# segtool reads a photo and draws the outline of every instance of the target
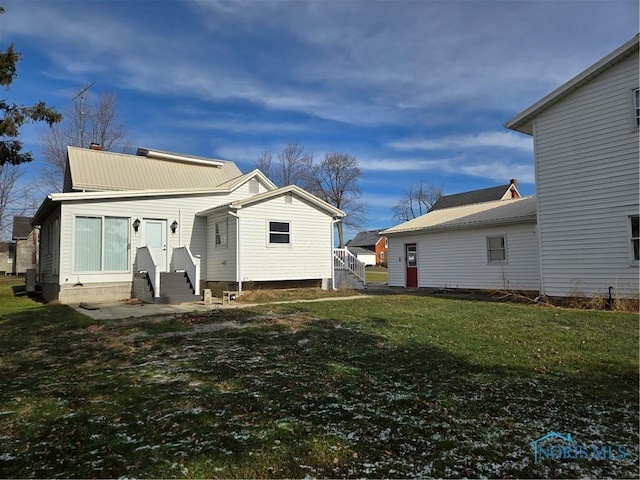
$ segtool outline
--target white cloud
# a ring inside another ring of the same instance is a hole
[[[482,158],[471,158],[467,156],[453,157],[427,160],[413,159],[371,159],[359,160],[360,166],[363,170],[394,172],[428,172],[445,176],[461,175],[484,178],[504,184],[509,178],[517,178],[520,183],[534,184],[535,180],[533,165],[529,163],[523,164],[508,160],[489,160]]]
[[[506,119],[581,70],[635,33],[637,6],[634,2],[429,2],[254,2],[250,8],[240,2],[195,1],[181,9],[182,21],[173,23],[169,30],[156,24],[158,14],[146,2],[130,2],[137,7],[123,14],[122,8],[108,10],[103,2],[86,2],[80,9],[77,2],[8,1],[3,27],[8,35],[28,35],[47,42],[49,54],[71,79],[95,77],[143,92],[169,94],[214,101],[241,99],[270,109],[295,111],[326,119],[364,125],[436,122],[440,115],[439,107],[460,112],[489,110],[505,112]],[[161,8],[165,15],[172,7]],[[518,42],[504,40],[518,38]]]
[[[362,170],[382,171],[391,172],[401,172],[416,171],[439,170],[444,165],[454,164],[461,161],[462,157],[453,157],[449,158],[436,160],[429,160],[409,158],[364,159],[359,159],[359,165]]]
[[[425,140],[402,140],[389,143],[392,148],[399,150],[423,150],[427,151],[436,150],[461,150],[481,148],[499,148],[520,150],[526,152],[533,153],[533,145],[532,138],[524,135],[510,132],[495,132],[484,132],[472,135],[459,135],[445,136],[437,139]]]

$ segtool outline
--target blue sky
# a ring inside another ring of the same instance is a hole
[[[83,86],[94,81],[93,92],[117,93],[121,116],[126,122],[134,145],[236,161],[242,171],[249,171],[262,150],[278,151],[283,144],[296,140],[318,159],[335,150],[356,156],[363,171],[362,188],[369,207],[368,228],[394,226],[391,210],[411,182],[423,180],[442,186],[446,194],[505,184],[515,176],[522,194],[534,194],[532,139],[503,128],[506,121],[632,37],[638,30],[638,1],[328,1],[100,0],[0,0],[6,11],[0,18],[0,48],[14,42],[23,56],[16,81],[4,95],[15,103],[30,104],[41,99],[62,111]],[[27,126],[22,131],[22,140],[38,159],[27,167],[26,179],[36,179],[41,166],[39,139],[43,126]]]

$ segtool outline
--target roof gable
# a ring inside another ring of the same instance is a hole
[[[346,244],[351,247],[361,247],[372,246],[376,245],[378,241],[383,237],[377,233],[379,231],[364,231],[359,233]]]
[[[139,155],[125,154],[73,147],[68,147],[68,162],[69,180],[65,186],[65,191],[111,191],[134,190],[186,190],[214,188],[234,178],[241,176],[241,172],[233,162],[226,162],[144,149],[138,149]],[[144,152],[153,152],[149,155],[143,155]]]
[[[217,186],[219,189],[226,188],[233,190],[244,184],[254,178],[255,178],[262,182],[269,190],[273,190],[278,187],[265,175],[258,169],[254,169],[254,170],[250,172],[235,178],[229,180]]]
[[[12,237],[14,240],[21,239],[26,239],[32,231],[34,229],[31,225],[31,217],[19,216],[15,216],[13,220],[13,224]]]
[[[603,72],[623,60],[630,55],[638,51],[639,45],[640,34],[636,34],[633,38],[618,48],[559,87],[505,123],[504,127],[517,131],[531,135],[533,135],[533,129],[532,122],[539,114]]]
[[[529,222],[535,221],[537,204],[535,196],[516,199],[495,201],[461,206],[433,211],[412,220],[386,230],[380,233],[387,235],[401,233],[414,233],[426,231],[436,231],[462,229],[493,225]]]
[[[520,198],[520,195],[515,184],[515,179],[510,184],[493,187],[454,194],[441,196],[432,207],[430,211],[438,210],[446,208],[450,208],[472,204],[514,198]]]
[[[206,216],[212,213],[225,209],[233,209],[235,210],[249,207],[254,204],[266,201],[289,194],[297,197],[310,203],[316,207],[335,217],[344,217],[345,213],[341,210],[335,207],[295,185],[290,185],[284,187],[258,194],[209,209],[199,212],[197,216]]]

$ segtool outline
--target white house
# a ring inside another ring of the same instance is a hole
[[[590,295],[595,294],[607,295],[636,296],[639,290],[639,171],[640,150],[639,145],[640,107],[639,78],[639,38],[635,37],[507,122],[505,127],[533,136],[537,198],[538,202],[539,266],[542,293],[552,296]]]
[[[154,300],[178,298],[164,291],[175,281],[169,277],[176,272],[191,289],[187,298],[196,297],[206,285],[223,289],[241,289],[249,282],[311,282],[329,287],[333,278],[333,224],[344,216],[343,212],[295,186],[278,188],[258,170],[243,175],[233,163],[149,149],[139,149],[135,156],[98,150],[69,147],[64,192],[49,195],[40,207],[32,222],[41,228],[40,257],[40,283],[46,300],[59,299],[62,303],[108,301],[130,298],[133,290],[147,289]]]
[[[388,263],[389,285],[411,288],[440,288],[538,290],[536,223],[536,197],[525,197],[476,203],[434,210],[422,216],[381,232],[389,238]]]
[[[510,199],[434,210],[424,216],[382,232],[389,237],[389,285],[410,287],[507,288],[522,290],[536,290],[550,296],[602,295],[633,297],[639,294],[640,211],[640,142],[639,35],[635,37],[506,123],[505,127],[533,136],[536,183],[536,197],[518,199],[516,193]],[[457,201],[479,201],[474,191],[453,197]]]

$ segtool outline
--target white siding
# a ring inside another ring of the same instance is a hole
[[[211,281],[222,281],[233,282],[237,281],[236,269],[237,221],[235,217],[228,215],[225,212],[207,217],[207,263],[206,280]],[[222,222],[227,225],[227,244],[215,246],[215,222]]]
[[[638,87],[638,53],[636,52],[578,89],[538,116],[534,124],[535,161],[541,253],[541,275],[544,293],[553,296],[564,296],[580,293],[588,295],[598,292],[605,295],[611,285],[621,294],[638,295],[638,266],[631,263],[628,216],[639,212],[639,156],[638,131],[633,125],[632,90]]]
[[[408,243],[415,243],[419,240],[419,236],[400,236],[394,235],[392,236],[388,236],[388,252],[387,256],[388,266],[388,285],[391,286],[405,287],[405,249],[404,245]]]
[[[418,277],[419,287],[444,288],[538,290],[537,243],[534,223],[497,227],[459,230],[407,236],[389,236],[389,284],[393,286],[405,286],[405,244],[416,243],[418,250]],[[507,262],[488,263],[487,244],[487,237],[505,236]]]
[[[41,283],[52,284],[58,284],[58,275],[59,267],[58,263],[59,255],[55,252],[59,247],[59,226],[60,210],[56,208],[49,218],[40,227],[39,264],[38,266]]]
[[[188,246],[194,255],[200,256],[202,278],[207,270],[206,258],[207,248],[206,236],[207,223],[206,218],[196,217],[195,213],[229,201],[229,197],[209,194],[177,197],[162,197],[135,199],[76,201],[65,202],[61,208],[61,225],[60,284],[90,283],[123,282],[132,281],[132,266],[135,259],[136,249],[141,246],[144,238],[142,228],[137,232],[130,226],[130,257],[129,271],[120,273],[97,273],[75,272],[73,264],[74,246],[74,217],[89,215],[127,217],[131,226],[135,219],[165,219],[169,226],[175,219],[179,224],[175,234],[168,230],[167,237],[168,265],[170,265],[172,248],[183,246]]]
[[[241,270],[240,275],[242,281],[275,281],[332,278],[332,219],[330,215],[305,202],[294,196],[289,204],[285,200],[285,196],[279,196],[263,202],[244,207],[237,212],[240,216],[240,256]],[[269,221],[290,222],[291,238],[291,245],[269,245],[268,240]]]

